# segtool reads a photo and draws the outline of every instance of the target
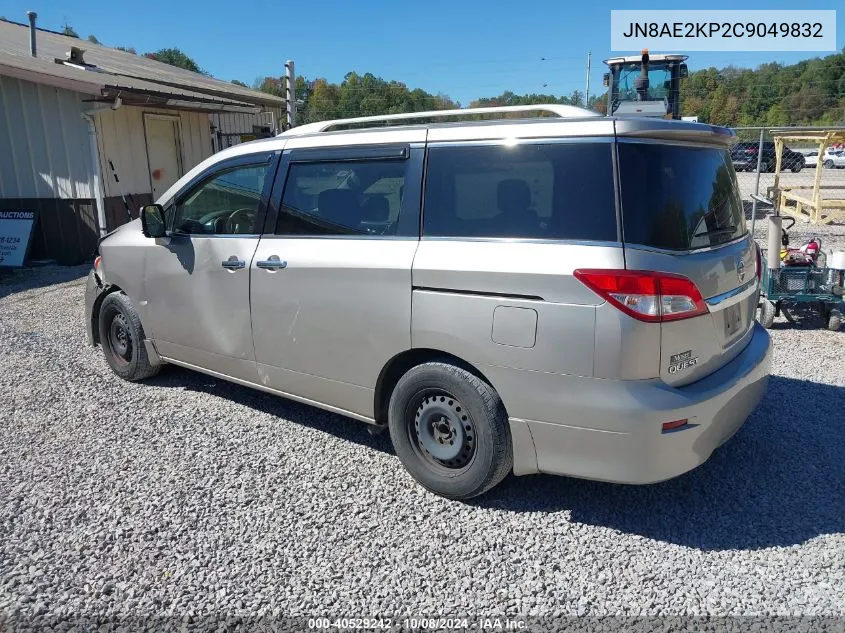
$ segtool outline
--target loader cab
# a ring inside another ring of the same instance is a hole
[[[689,74],[685,62],[688,56],[671,54],[650,55],[645,49],[640,56],[617,57],[605,60],[610,72],[604,74],[604,84],[608,89],[608,115],[620,117],[630,116],[680,119],[680,80]]]

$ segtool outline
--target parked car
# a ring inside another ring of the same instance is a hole
[[[116,375],[131,381],[146,379],[167,362],[339,413],[388,432],[400,461],[420,484],[442,496],[464,499],[483,493],[512,472],[518,475],[540,472],[639,485],[675,477],[701,464],[739,429],[765,392],[771,359],[770,336],[756,322],[761,254],[748,231],[728,149],[734,133],[711,125],[657,119],[601,117],[583,109],[553,105],[503,109],[509,114],[541,109],[559,117],[453,122],[450,118],[477,110],[416,114],[411,126],[399,115],[345,121],[309,124],[268,139],[224,149],[190,171],[135,220],[104,237],[86,286],[86,325],[90,343],[99,344]]]
[[[828,169],[839,168],[845,167],[845,150],[838,150],[830,148],[827,148],[824,153],[823,162],[824,167]]]
[[[805,167],[811,167],[815,168],[818,163],[818,156],[819,152],[816,150],[812,150],[804,153],[805,161]]]
[[[731,149],[730,153],[735,171],[757,171],[759,142],[741,142],[735,144]],[[794,172],[800,172],[806,165],[805,156],[784,146],[782,156],[782,170],[790,170]],[[762,159],[760,161],[760,170],[764,173],[774,172],[776,165],[775,147],[774,142],[764,142]]]

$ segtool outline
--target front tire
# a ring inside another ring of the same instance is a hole
[[[834,168],[834,164],[833,160],[827,159],[829,160],[825,160],[823,164],[825,169],[832,169]]]
[[[388,414],[388,423],[391,439],[398,457],[406,469],[422,486],[439,495],[452,499],[468,499],[484,493],[499,483],[512,470],[513,454],[507,414],[498,395],[491,385],[463,368],[444,362],[428,362],[412,368],[398,382],[391,396]]]
[[[121,292],[113,292],[104,299],[100,308],[98,323],[101,345],[106,359],[115,374],[128,381],[138,381],[151,377],[159,372],[160,366],[151,364],[143,342],[145,337],[139,316],[128,297]]]

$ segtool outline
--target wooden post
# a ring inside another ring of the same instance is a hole
[[[819,152],[814,179],[813,192],[813,207],[811,211],[811,222],[818,224],[821,218],[820,199],[820,186],[822,174],[824,157],[824,152],[829,143],[829,134],[821,140],[819,147]]]

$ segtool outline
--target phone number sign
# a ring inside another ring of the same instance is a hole
[[[29,210],[0,210],[0,268],[22,267],[25,262],[37,216],[35,211]]]

